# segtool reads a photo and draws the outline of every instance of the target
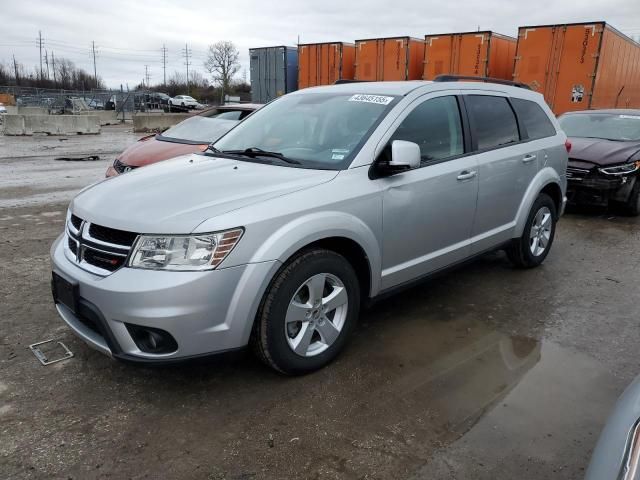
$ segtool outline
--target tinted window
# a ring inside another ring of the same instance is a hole
[[[452,96],[447,96],[428,100],[417,106],[403,121],[389,141],[402,140],[413,142],[420,146],[422,162],[427,163],[434,160],[444,159],[464,153],[462,128],[458,104],[456,98]]]
[[[230,120],[239,120],[243,112],[244,111],[238,110],[236,111],[223,111],[213,115],[209,117],[212,118],[223,119]]]
[[[465,103],[474,125],[477,141],[477,148],[480,150],[502,146],[519,141],[519,134],[515,115],[506,98],[491,96],[469,95],[465,97]]]
[[[536,102],[519,99],[511,99],[512,104],[516,112],[521,123],[524,127],[528,135],[528,139],[538,139],[556,135],[555,128],[541,107]]]

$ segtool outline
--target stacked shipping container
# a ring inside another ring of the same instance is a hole
[[[422,40],[409,37],[391,37],[374,39],[356,40],[355,73],[355,79],[362,81],[378,81],[411,80],[420,79],[422,75],[422,64],[424,56],[424,44]]]
[[[340,79],[353,79],[364,81],[431,79],[440,74],[493,77],[503,79],[513,79],[527,84],[544,95],[547,102],[557,115],[572,110],[595,108],[640,108],[640,45],[603,22],[519,27],[517,46],[515,39],[489,31],[431,35],[426,35],[424,41],[408,37],[397,37],[357,40],[355,45],[339,42],[300,45],[300,63],[298,72],[298,50],[293,47],[273,47],[250,49],[252,101],[262,103],[297,89],[311,86],[331,84]]]
[[[340,79],[354,79],[355,48],[354,44],[339,42],[327,43],[303,44],[298,46],[299,60],[298,86],[300,89],[313,86],[324,85],[329,85]]]
[[[640,45],[603,22],[520,27],[514,71],[514,80],[525,83],[544,95],[547,102],[556,114],[575,110],[605,108],[640,108]]]
[[[484,76],[511,80],[513,71],[513,64],[516,47],[516,39],[488,31],[481,31],[435,35],[425,35],[424,65],[422,79],[431,80],[441,74],[451,74],[469,76]]]
[[[297,90],[298,86],[298,50],[294,47],[279,46],[249,49],[252,101],[258,103],[266,103],[281,95]]]

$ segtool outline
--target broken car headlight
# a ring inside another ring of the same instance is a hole
[[[229,254],[239,241],[244,231],[241,227],[230,230],[208,234],[180,235],[142,235],[138,238],[127,266],[135,268],[182,271],[195,271],[215,269]]]
[[[636,172],[640,169],[640,160],[635,161],[625,164],[602,168],[599,169],[600,172],[609,175],[624,175]]]

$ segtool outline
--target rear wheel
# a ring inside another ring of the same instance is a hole
[[[518,239],[514,239],[510,245],[506,250],[508,257],[515,266],[522,268],[531,268],[540,265],[544,260],[548,254],[554,240],[557,217],[556,208],[554,202],[548,195],[541,193],[537,198],[530,211],[522,236]]]
[[[303,374],[320,368],[333,360],[344,346],[356,322],[359,310],[360,296],[358,279],[350,263],[342,256],[332,251],[320,249],[304,252],[293,259],[281,269],[266,293],[254,324],[251,341],[254,350],[262,361],[279,372],[290,375]]]

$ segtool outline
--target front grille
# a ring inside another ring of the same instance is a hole
[[[67,229],[68,245],[67,256],[82,268],[100,275],[108,275],[120,268],[125,264],[130,251],[137,237],[136,233],[110,228],[90,223],[72,215]]]
[[[75,215],[72,214],[71,217],[71,223],[76,230],[80,230],[79,229],[82,223],[82,219],[81,219]]]
[[[138,234],[135,233],[109,228],[94,224],[89,225],[89,235],[93,238],[105,242],[119,245],[132,246]]]
[[[114,162],[113,167],[119,174],[125,173],[134,169],[138,168],[139,167],[135,166],[128,165],[124,163],[118,159],[117,158]]]
[[[98,251],[90,248],[85,247],[83,251],[83,260],[90,264],[111,272],[115,271],[123,265],[127,257],[116,256],[110,253]]]
[[[70,237],[68,239],[68,245],[71,252],[75,255],[77,255],[77,241]]]

